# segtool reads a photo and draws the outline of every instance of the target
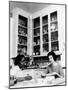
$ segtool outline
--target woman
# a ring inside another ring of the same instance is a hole
[[[28,73],[28,75],[24,75],[23,69],[22,71],[18,65],[15,65],[15,63],[13,59],[11,59],[10,62],[10,86],[12,86],[16,84],[18,82],[27,80],[27,81],[32,79],[32,75],[31,77]]]
[[[47,73],[53,74],[57,74],[61,77],[65,77],[64,76],[63,70],[60,64],[56,62],[56,54],[52,51],[50,52],[49,52],[47,56],[49,60],[50,63],[47,68]]]

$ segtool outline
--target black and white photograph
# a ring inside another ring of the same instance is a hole
[[[45,3],[33,2],[14,1],[9,1],[9,42],[9,55],[9,88],[12,89],[24,88],[41,87],[47,87],[62,86],[66,86],[66,68],[67,70],[66,61],[67,63],[66,58],[66,4]]]

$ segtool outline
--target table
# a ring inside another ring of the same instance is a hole
[[[18,74],[21,74],[18,76],[23,76],[21,77],[28,75],[28,74],[32,76],[32,80],[25,81],[17,82],[17,84],[14,84],[16,85],[9,87],[12,88],[20,88],[23,87],[21,88],[30,87],[45,86],[50,86],[61,85],[65,85],[65,78],[59,78],[55,79],[55,78],[52,80],[48,79],[45,77],[46,78],[41,78],[41,74],[45,72],[45,69],[29,69],[25,70]],[[50,81],[49,82],[49,80],[50,80]]]

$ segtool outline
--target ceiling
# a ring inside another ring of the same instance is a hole
[[[10,1],[10,6],[9,4],[10,9],[10,13],[14,8],[18,7],[16,8],[20,8],[32,14],[33,13],[38,11],[48,6],[48,4],[42,3],[38,3],[26,2],[20,2],[16,1],[18,2],[12,1]]]

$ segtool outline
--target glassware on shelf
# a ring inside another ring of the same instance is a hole
[[[51,12],[50,19],[51,17],[51,21],[57,21],[57,11],[56,11],[52,13]]]
[[[49,51],[49,47],[48,43],[44,44],[43,45],[43,52],[45,52],[45,53]]]
[[[56,22],[52,23],[51,24],[51,31],[57,31],[58,29],[58,23]]]
[[[40,26],[40,17],[38,17],[33,20],[34,26],[35,29],[37,27]]]
[[[44,34],[46,34],[48,31],[49,30],[44,30]]]
[[[40,46],[36,46],[35,45],[34,50],[35,55],[40,55]]]
[[[34,51],[33,54],[34,55],[35,55]]]
[[[44,16],[42,18],[42,24],[47,24],[48,22],[48,15]]]
[[[26,36],[27,32],[27,29],[23,28],[19,26],[18,29],[18,34],[21,35]]]
[[[48,42],[48,34],[47,34],[43,36],[43,43]]]
[[[54,15],[51,19],[51,21],[56,21],[57,19],[56,15],[55,17]]]
[[[20,19],[19,20],[19,24],[23,26],[24,25],[25,27],[25,21],[24,21]]]
[[[44,29],[43,32],[43,34],[47,34],[48,30],[46,29]]]
[[[40,40],[39,41],[38,39],[37,44],[40,45]]]
[[[58,41],[54,42],[51,42],[51,49],[55,51],[59,50]]]
[[[34,36],[40,36],[40,28],[36,28],[38,29],[34,29]]]
[[[43,29],[43,34],[46,34],[48,31],[48,25],[42,27]]]
[[[18,41],[20,44],[27,45],[27,40],[26,40],[20,36],[18,37]]]
[[[23,26],[27,27],[27,18],[26,18],[23,16],[19,15],[18,23]]]
[[[27,50],[25,46],[23,49],[22,47],[22,53],[23,53],[27,54]]]
[[[58,31],[54,31],[56,32],[51,32],[51,41],[58,41]]]
[[[52,30],[56,29],[55,28],[55,24],[52,24],[51,27]]]
[[[23,53],[27,54],[27,47],[25,47],[21,45],[18,44],[18,50],[17,51],[19,55],[19,53]]]
[[[41,52],[37,51],[36,50],[35,55],[40,55],[40,53]]]

